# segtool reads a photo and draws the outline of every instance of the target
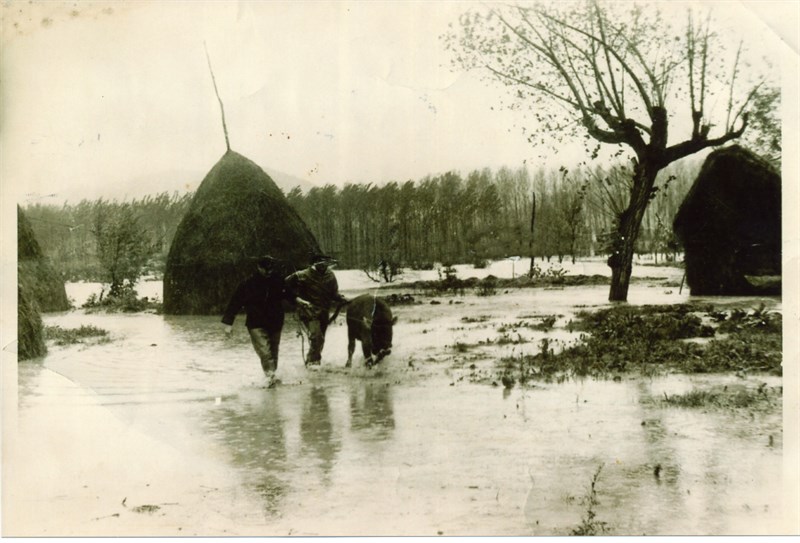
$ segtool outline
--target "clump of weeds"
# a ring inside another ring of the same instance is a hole
[[[711,389],[695,389],[686,393],[669,395],[665,393],[663,403],[670,406],[689,408],[747,409],[756,410],[766,410],[780,405],[782,398],[781,389],[769,389],[765,383],[761,383],[758,387],[728,386],[715,387]]]
[[[551,330],[554,326],[558,318],[563,316],[561,315],[524,315],[519,318],[523,319],[511,326],[518,328],[523,327],[546,332]],[[530,319],[535,322],[531,322],[524,319]]]
[[[782,315],[775,311],[768,311],[763,303],[749,312],[740,308],[733,309],[729,314],[717,312],[710,313],[713,317],[717,318],[719,323],[718,330],[722,333],[735,333],[749,330],[753,330],[771,333],[780,333],[782,329]]]
[[[565,368],[559,364],[555,354],[556,341],[546,337],[539,341],[539,351],[536,355],[525,354],[501,358],[501,376],[512,376],[521,386],[525,386],[529,381],[538,380],[563,382],[575,373],[572,368]]]
[[[557,319],[555,315],[542,316],[540,322],[536,323],[533,327],[535,329],[544,331],[548,331],[552,329]]]
[[[463,317],[460,319],[462,323],[484,323],[491,319],[491,316],[485,315],[479,315],[474,317],[468,316]]]
[[[46,326],[44,331],[46,340],[53,340],[57,346],[70,345],[84,343],[88,340],[95,340],[94,343],[104,343],[110,341],[107,331],[91,325],[82,325],[78,328],[73,328],[69,329],[58,326]]]
[[[453,350],[454,350],[458,353],[463,354],[468,352],[477,345],[466,343],[461,342],[457,342],[452,345]]]
[[[498,290],[498,281],[496,277],[491,274],[480,281],[474,292],[479,296],[492,296],[497,294]]]
[[[520,335],[522,334],[516,333],[516,337],[513,336],[511,331],[503,330],[499,336],[494,343],[498,345],[510,345],[508,344],[516,345],[520,344],[527,343],[527,340]]]
[[[590,480],[590,485],[585,496],[581,500],[586,509],[579,525],[571,530],[571,535],[576,536],[595,536],[604,533],[607,527],[607,523],[602,521],[597,520],[596,508],[599,503],[597,496],[597,484],[603,465],[600,464]]]

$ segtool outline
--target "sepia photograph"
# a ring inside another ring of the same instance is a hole
[[[797,0],[463,0],[3,1],[0,52],[0,200],[2,207],[2,299],[0,536],[4,538],[121,537],[361,537],[800,536],[800,310],[797,303],[800,254],[798,207],[800,4]]]

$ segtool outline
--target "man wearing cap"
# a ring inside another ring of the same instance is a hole
[[[247,327],[253,346],[260,359],[261,365],[270,388],[276,384],[275,371],[277,370],[279,346],[284,319],[284,310],[282,302],[286,297],[284,281],[278,270],[277,261],[269,256],[258,258],[256,265],[256,272],[252,276],[240,283],[232,296],[221,320],[225,327],[226,334],[230,335],[233,323],[238,312],[244,307],[246,314],[245,326]]]
[[[327,256],[315,253],[311,258],[311,265],[307,268],[296,272],[286,277],[286,286],[290,296],[294,296],[298,305],[298,317],[309,338],[309,349],[306,357],[305,364],[315,366],[321,364],[321,356],[327,328],[330,321],[330,311],[336,307],[343,305],[347,301],[338,291],[338,283],[334,274],[329,266],[333,259]]]

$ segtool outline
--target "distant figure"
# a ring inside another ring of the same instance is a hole
[[[257,261],[256,272],[237,287],[222,318],[226,334],[230,336],[233,323],[238,312],[244,307],[246,314],[246,325],[254,348],[260,359],[261,365],[267,379],[268,388],[273,386],[278,382],[274,375],[277,369],[279,347],[284,318],[283,300],[287,298],[283,276],[278,271],[277,260],[265,255]]]
[[[311,264],[308,268],[295,272],[286,278],[287,291],[295,298],[298,305],[298,317],[309,339],[309,348],[305,362],[306,366],[312,365],[316,366],[321,364],[321,355],[324,344],[326,331],[331,320],[330,315],[331,310],[340,308],[348,301],[338,293],[338,283],[334,274],[329,268],[330,263],[334,262],[332,258],[324,255],[316,254],[311,256]]]

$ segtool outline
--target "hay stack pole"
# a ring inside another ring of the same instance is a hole
[[[216,96],[217,96],[221,111],[222,122],[226,145],[227,151],[231,150],[226,122],[225,118],[224,107],[223,103],[219,94],[210,58],[207,47],[204,41],[204,47],[207,59],[208,65],[211,75],[212,81]]]
[[[195,192],[189,207],[176,230],[167,258],[163,284],[163,312],[169,315],[221,315],[237,284],[254,272],[254,258],[267,253],[282,261],[286,273],[307,266],[309,254],[320,251],[317,240],[274,182],[258,165],[231,149],[224,111],[207,48],[204,43],[210,73],[221,111],[227,151],[207,174]]]

